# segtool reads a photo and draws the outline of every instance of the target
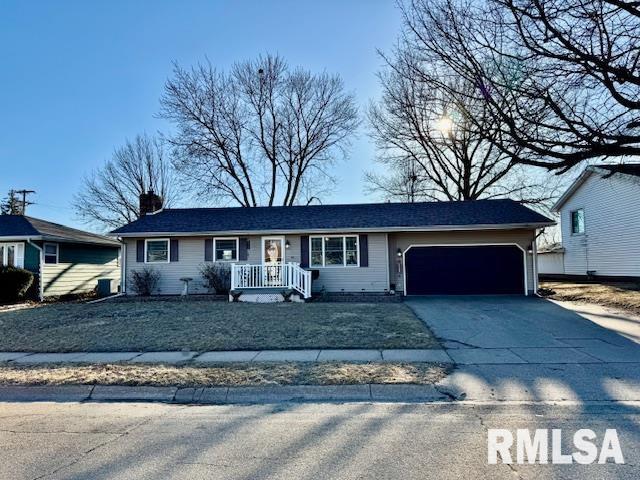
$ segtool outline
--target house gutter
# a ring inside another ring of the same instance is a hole
[[[490,224],[468,225],[451,225],[427,227],[387,227],[353,228],[349,227],[333,228],[295,229],[265,230],[210,231],[174,232],[143,232],[121,233],[111,233],[107,235],[122,238],[159,237],[167,236],[178,237],[224,235],[249,235],[278,234],[282,235],[324,233],[344,233],[344,232],[355,233],[415,232],[465,231],[490,230],[537,229],[548,226],[554,225],[558,222],[542,222],[544,223],[520,224]]]
[[[5,241],[9,242],[16,241],[25,241],[29,242],[32,240],[43,240],[43,236],[3,236],[2,238],[1,236],[1,241],[5,242]]]
[[[43,248],[32,242],[31,236],[26,238],[27,243],[35,248],[39,251],[39,276],[38,280],[39,286],[39,301],[43,301],[44,294],[43,296],[44,289],[43,280],[44,252]]]

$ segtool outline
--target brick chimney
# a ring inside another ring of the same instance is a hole
[[[163,199],[159,196],[152,190],[150,190],[146,193],[140,194],[139,199],[139,213],[140,217],[141,217],[147,214],[153,213],[159,210],[163,207]]]

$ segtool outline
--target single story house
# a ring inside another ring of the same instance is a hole
[[[67,227],[62,225],[23,215],[0,215],[0,265],[24,268],[32,272],[37,278],[38,297],[42,298],[84,293],[89,292],[96,288],[98,279],[111,279],[111,292],[116,292],[119,286],[121,270],[120,261],[120,243],[111,238]]]
[[[562,237],[564,274],[573,277],[599,277],[613,279],[640,279],[640,164],[601,165],[594,165],[587,167],[555,204],[552,210],[560,213],[561,233]]]
[[[160,274],[158,294],[179,294],[183,289],[181,278],[192,277],[190,292],[206,293],[200,273],[202,265],[217,262],[231,264],[233,290],[257,292],[268,289],[290,287],[306,298],[313,292],[380,293],[398,292],[407,295],[440,294],[531,294],[537,290],[535,239],[538,229],[555,224],[552,220],[512,200],[482,200],[478,201],[358,204],[261,207],[161,209],[111,232],[123,242],[124,292],[132,293],[127,283],[132,272],[150,266]]]

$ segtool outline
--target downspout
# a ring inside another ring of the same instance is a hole
[[[121,289],[120,293],[123,295],[126,294],[126,244],[120,236],[118,239],[122,244],[121,251],[120,256],[121,254]]]
[[[546,228],[541,228],[538,234],[537,229],[532,244],[533,263],[534,283],[534,295],[538,295],[539,282],[538,275],[537,252],[537,240],[544,232]]]
[[[39,251],[39,276],[38,280],[39,286],[39,294],[38,292],[39,299],[42,303],[44,295],[43,294],[44,290],[43,281],[43,277],[44,253],[43,248],[32,242],[31,238],[27,238],[27,243],[35,248]]]
[[[534,281],[533,285],[534,289],[534,295],[537,295],[538,291],[538,282],[539,284],[538,275],[537,252],[537,243],[538,242],[534,241],[532,246],[533,264],[533,269]]]

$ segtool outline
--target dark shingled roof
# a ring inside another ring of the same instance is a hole
[[[340,229],[344,230],[435,227],[439,226],[446,227],[482,225],[525,224],[554,224],[552,220],[512,200],[481,200],[477,201],[449,202],[403,203],[352,204],[279,207],[256,207],[166,209],[144,217],[113,231],[112,235],[147,233],[183,233],[271,231],[322,230]]]
[[[116,246],[120,244],[112,239],[107,237],[75,229],[58,224],[31,217],[19,215],[0,215],[0,240],[4,237],[42,237],[43,240],[52,241],[84,243],[90,244],[111,245]]]
[[[629,164],[607,165],[595,165],[599,168],[607,170],[612,173],[620,173],[640,177],[640,164]]]

